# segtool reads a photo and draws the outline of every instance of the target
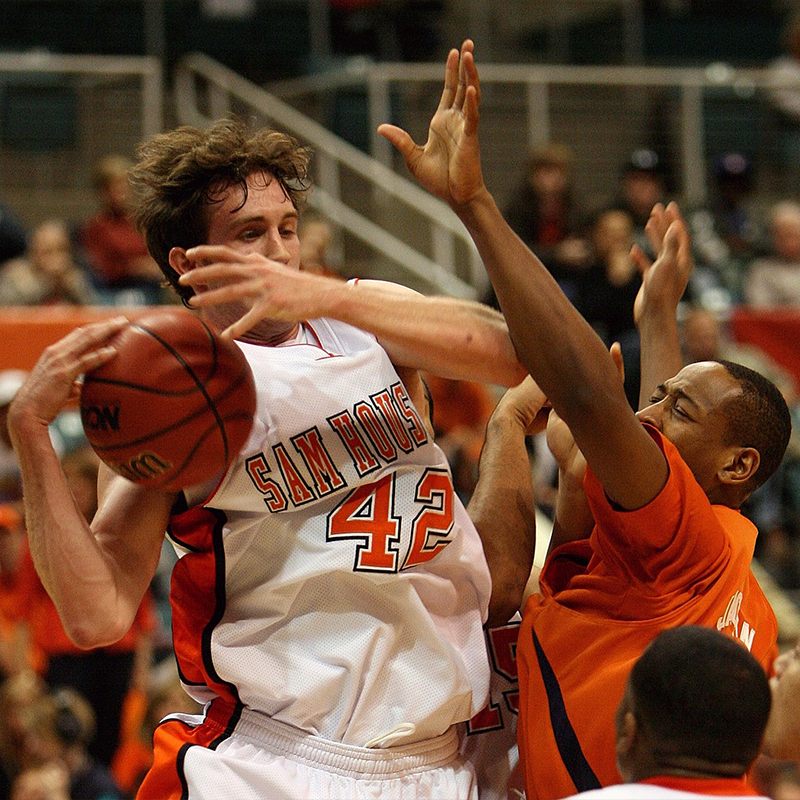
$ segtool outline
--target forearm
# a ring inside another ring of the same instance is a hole
[[[506,223],[487,191],[460,210],[459,215],[475,241],[490,277],[508,325],[513,343],[519,358],[547,396],[553,406],[572,429],[577,432],[595,412],[597,387],[622,392],[614,365],[603,343],[566,297],[545,267]]]
[[[75,503],[55,452],[52,447],[47,429],[35,423],[21,423],[11,427],[12,440],[20,462],[30,551],[42,583],[55,604],[68,635],[78,646],[94,646],[110,643],[121,637],[131,624],[136,608],[128,608],[119,589],[114,561],[104,552]]]
[[[525,430],[520,420],[507,416],[494,415],[489,421],[479,465],[479,480],[468,506],[468,511],[480,535],[492,578],[492,592],[489,611],[489,626],[504,624],[520,607],[525,586],[529,577],[534,555],[536,534],[534,497],[531,468],[525,441]]]
[[[328,296],[328,315],[373,333],[381,342],[396,363],[425,370],[447,378],[473,380],[507,386],[517,385],[527,373],[517,358],[503,314],[474,301],[444,297],[428,297],[391,284],[372,281],[360,281],[341,288]]]
[[[640,337],[640,383],[639,408],[647,407],[656,388],[666,380],[678,374],[683,366],[683,361],[675,308],[662,308],[658,309],[646,309],[638,326]]]
[[[588,538],[594,525],[594,520],[584,491],[581,477],[559,469],[559,481],[553,530],[548,550],[551,551],[560,545],[572,541]]]

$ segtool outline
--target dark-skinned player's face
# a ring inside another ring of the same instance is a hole
[[[656,389],[648,407],[638,412],[638,418],[655,426],[675,446],[701,486],[708,493],[715,485],[715,476],[725,463],[731,448],[726,439],[728,423],[725,408],[741,394],[741,386],[722,364],[714,362],[699,362],[688,366]]]

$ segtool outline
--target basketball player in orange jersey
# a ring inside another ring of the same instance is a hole
[[[688,260],[688,236],[675,207],[655,209],[651,232],[660,256],[652,266],[637,255],[645,270],[638,314],[644,349],[643,382],[653,390],[648,403],[637,415],[630,410],[612,357],[537,259],[507,225],[483,181],[478,142],[479,83],[470,41],[448,59],[448,91],[434,118],[427,144],[419,146],[401,129],[384,125],[379,131],[401,151],[411,172],[428,189],[451,205],[471,232],[487,268],[519,356],[571,432],[588,465],[583,483],[592,529],[550,552],[540,579],[540,590],[526,602],[517,650],[520,685],[520,749],[528,798],[557,798],[620,781],[616,768],[613,718],[632,664],[661,630],[687,623],[714,627],[742,643],[768,672],[776,652],[776,622],[749,569],[757,530],[737,509],[778,467],[790,435],[790,415],[777,388],[757,373],[728,362],[704,362],[676,370],[675,310]]]
[[[177,494],[145,489],[103,469],[99,509],[90,527],[78,517],[47,433],[47,424],[66,401],[78,376],[114,356],[110,338],[122,323],[114,321],[85,326],[48,348],[19,393],[8,423],[21,462],[32,556],[72,640],[84,647],[107,644],[126,632],[157,564],[165,529],[180,556],[172,574],[173,639],[182,682],[193,698],[206,705],[203,716],[168,718],[155,733],[155,762],[138,795],[146,800],[244,798],[476,798],[475,771],[458,754],[456,725],[474,716],[486,703],[489,671],[482,624],[488,617],[491,580],[509,580],[490,575],[478,533],[454,493],[447,462],[424,425],[418,367],[450,377],[513,385],[525,377],[501,315],[470,301],[424,297],[402,287],[366,281],[350,284],[299,270],[297,222],[303,199],[308,153],[287,136],[223,120],[207,130],[181,128],[144,143],[133,176],[140,198],[137,216],[151,253],[182,297],[213,295],[202,313],[220,329],[230,325],[255,375],[259,403],[251,437],[225,475]],[[260,287],[264,271],[276,270],[281,307],[252,304],[248,298],[217,302],[229,289],[203,266],[213,258]],[[519,540],[519,549],[500,566],[525,581],[531,568],[532,540]],[[526,429],[545,399],[538,390],[533,412],[507,399],[507,429]]]

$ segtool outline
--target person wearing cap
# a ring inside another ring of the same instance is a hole
[[[613,208],[626,211],[632,217],[636,229],[643,231],[655,203],[664,203],[667,186],[663,160],[657,152],[651,149],[641,148],[632,152],[629,158],[621,168],[618,196],[612,204]]]

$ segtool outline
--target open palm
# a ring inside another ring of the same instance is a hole
[[[396,126],[383,123],[377,131],[394,145],[403,156],[409,170],[424,188],[454,207],[466,204],[484,189],[477,135],[480,92],[478,76],[473,57],[473,43],[468,40],[463,43],[460,53],[454,49],[448,55],[443,93],[438,107],[430,123],[428,139],[424,146],[416,144],[408,133]]]

